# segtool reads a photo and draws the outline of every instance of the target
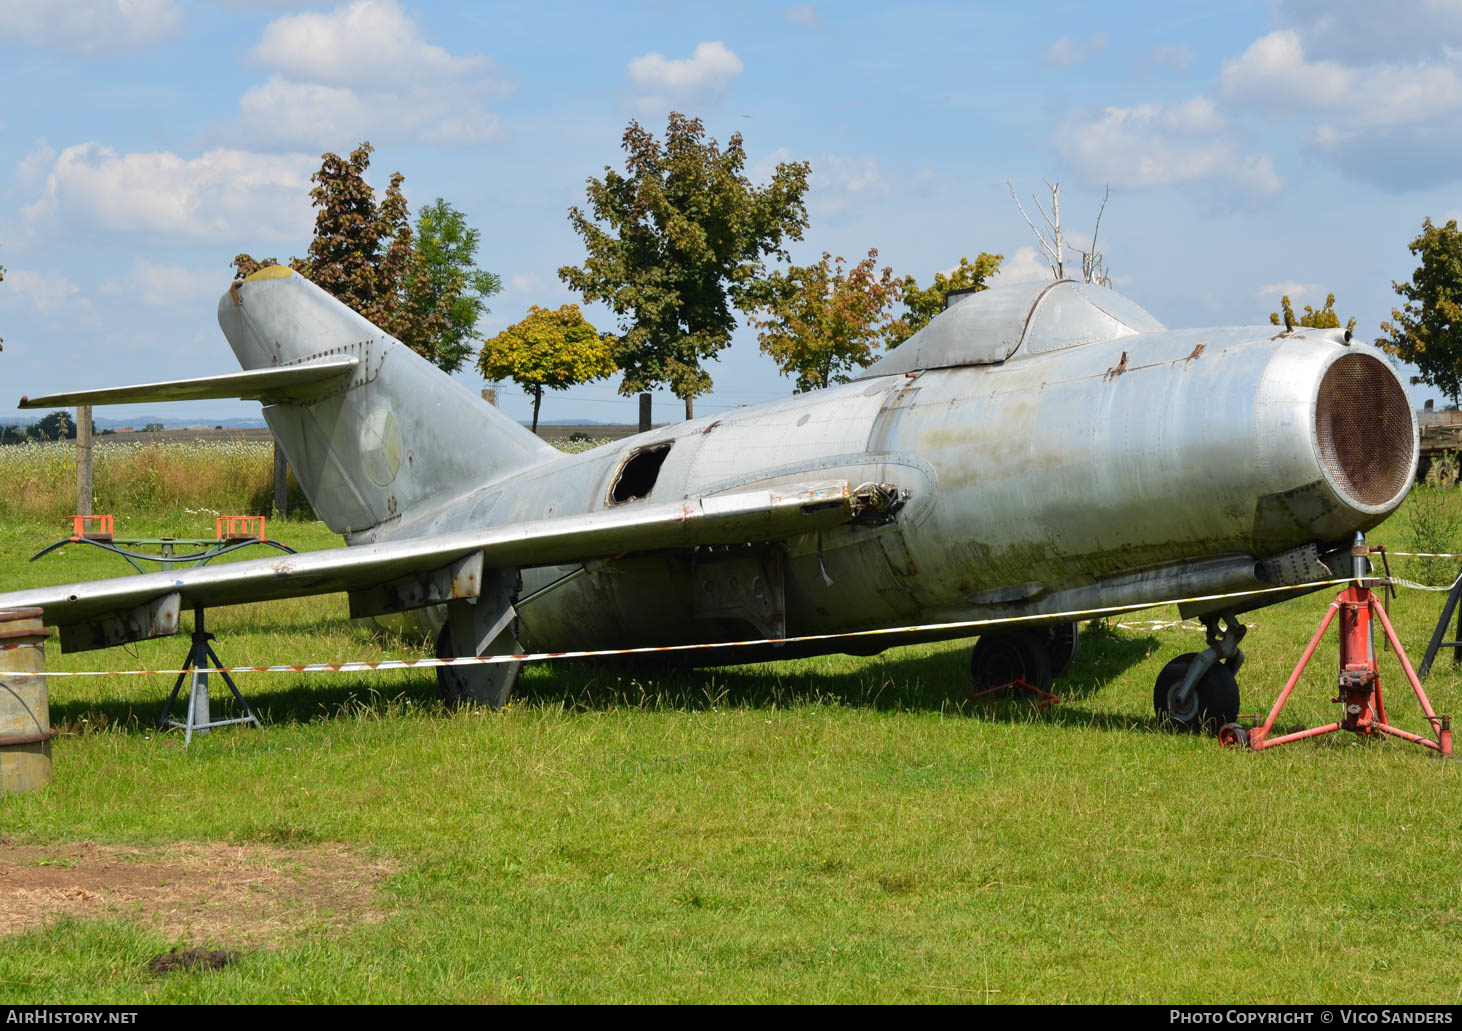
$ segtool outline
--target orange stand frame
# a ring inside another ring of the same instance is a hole
[[[1361,579],[1336,596],[1263,724],[1247,732],[1247,745],[1258,750],[1342,730],[1368,737],[1379,734],[1392,736],[1426,747],[1450,758],[1454,750],[1449,716],[1435,713],[1385,611],[1370,588],[1390,581]],[[1343,719],[1337,722],[1270,738],[1275,723],[1320,641],[1338,614],[1340,645],[1339,696],[1333,700],[1343,705]],[[1372,622],[1378,620],[1397,656],[1436,738],[1427,738],[1390,725],[1381,689],[1381,681],[1372,643]],[[1243,744],[1242,728],[1232,724],[1220,731],[1220,741],[1226,745]]]

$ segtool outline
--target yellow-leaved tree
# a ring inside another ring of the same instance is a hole
[[[1340,318],[1334,309],[1335,297],[1332,293],[1327,295],[1325,306],[1317,310],[1310,305],[1305,306],[1303,315],[1297,317],[1288,295],[1281,296],[1281,313],[1277,312],[1270,313],[1269,320],[1274,325],[1298,326],[1309,328],[1341,328]],[[1347,322],[1344,328],[1353,331],[1357,320],[1352,316]]]
[[[617,370],[613,355],[616,337],[598,332],[582,315],[577,305],[567,304],[554,311],[532,305],[527,317],[486,341],[479,355],[477,367],[488,380],[511,379],[533,397],[533,429],[536,433],[544,388],[558,390],[608,377]]]

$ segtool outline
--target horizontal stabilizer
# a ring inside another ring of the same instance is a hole
[[[19,408],[47,408],[162,401],[183,401],[226,398],[257,400],[265,404],[306,401],[319,396],[337,382],[351,375],[360,362],[356,357],[332,354],[300,364],[237,372],[207,377],[60,393],[34,398],[22,396]]]

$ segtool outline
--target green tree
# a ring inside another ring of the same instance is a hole
[[[666,383],[685,404],[687,418],[693,417],[693,399],[711,390],[712,380],[701,364],[729,345],[736,322],[732,306],[746,310],[758,283],[764,279],[767,254],[787,260],[783,241],[800,239],[808,223],[804,200],[810,168],[806,162],[780,163],[766,186],[755,187],[743,173],[745,154],[741,134],[734,134],[725,149],[706,137],[702,121],[672,111],[663,143],[632,120],[621,138],[626,157],[624,174],[606,166],[604,178],[587,180],[588,215],[576,205],[569,210],[569,222],[584,241],[587,257],[582,266],[562,266],[558,276],[588,301],[604,301],[619,318],[621,331],[615,360],[624,374],[619,392],[628,395]]]
[[[75,421],[70,412],[63,410],[56,410],[49,413],[34,424],[39,439],[52,440],[75,439],[77,432]]]
[[[1462,237],[1455,219],[1436,227],[1428,216],[1424,221],[1422,233],[1409,244],[1409,250],[1421,260],[1408,283],[1392,283],[1396,293],[1406,300],[1402,309],[1393,309],[1391,321],[1380,324],[1384,335],[1375,341],[1380,348],[1416,366],[1421,373],[1412,382],[1424,382],[1441,390],[1456,406],[1462,393]]]
[[[876,269],[877,250],[871,248],[866,259],[845,270],[845,259],[825,252],[817,264],[774,272],[758,290],[753,315],[749,321],[757,329],[762,351],[772,357],[783,375],[795,376],[797,393],[849,381],[848,371],[872,364],[875,350],[895,324],[891,311],[904,289],[890,268]]]
[[[314,232],[306,259],[294,258],[288,264],[325,290],[386,330],[394,331],[391,304],[382,300],[399,292],[399,282],[390,278],[401,263],[401,247],[394,248],[393,232],[404,222],[409,253],[409,222],[405,220],[405,206],[400,194],[401,173],[394,173],[384,203],[378,206],[373,190],[363,177],[373,148],[367,140],[344,159],[334,153],[322,154],[322,165],[312,176],[311,198],[317,211]],[[273,257],[257,261],[247,254],[237,255],[232,262],[239,279],[259,269],[279,263]]]
[[[484,343],[476,366],[489,380],[512,379],[534,398],[532,430],[536,432],[544,389],[561,390],[576,384],[590,382],[612,375],[616,370],[614,355],[616,340],[612,335],[601,334],[582,317],[577,305],[567,304],[554,311],[531,305],[528,316]]]
[[[1334,311],[1335,297],[1332,293],[1327,295],[1326,302],[1322,308],[1317,310],[1309,305],[1305,306],[1303,315],[1296,317],[1288,295],[1281,296],[1281,313],[1270,313],[1269,318],[1272,325],[1298,326],[1310,328],[1339,328],[1341,325],[1338,314]],[[1344,327],[1349,331],[1353,331],[1357,320],[1351,316]]]
[[[475,267],[474,261],[481,233],[467,224],[465,215],[439,197],[434,203],[419,210],[416,225],[416,260],[404,283],[405,301],[411,336],[403,341],[447,371],[456,371],[472,351],[471,337],[478,321],[490,312],[485,299],[501,290],[501,277]]]
[[[960,290],[983,290],[988,288],[990,280],[998,271],[1004,255],[980,252],[974,262],[962,256],[957,267],[947,272],[936,273],[930,286],[921,289],[913,276],[906,276],[902,284],[902,295],[906,311],[903,317],[890,327],[886,345],[892,349],[914,334],[945,309],[947,294]]]
[[[405,178],[396,171],[379,201],[364,177],[373,147],[365,141],[345,159],[331,152],[322,156],[322,166],[312,177],[311,198],[317,210],[315,228],[306,259],[292,258],[290,266],[449,373],[457,370],[472,350],[466,340],[485,308],[482,298],[500,287],[496,276],[471,267],[478,234],[466,226],[462,215],[441,199],[423,211],[418,224],[429,230],[430,238],[417,241],[401,186]],[[274,258],[258,260],[241,253],[232,262],[240,280],[258,269],[278,263]]]

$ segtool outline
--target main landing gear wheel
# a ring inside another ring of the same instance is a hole
[[[440,696],[450,710],[463,705],[486,705],[497,711],[507,704],[516,681],[519,667],[519,663],[496,663],[464,666],[437,666],[436,671]],[[457,657],[459,653],[454,645],[450,621],[440,632],[436,641],[435,655],[439,658]]]
[[[988,634],[980,637],[971,654],[971,669],[973,688],[976,693],[1009,684],[1022,678],[1030,685],[1044,691],[1050,690],[1053,679],[1045,632],[1018,630]]]
[[[1215,729],[1223,725],[1236,723],[1239,706],[1239,690],[1234,675],[1227,666],[1217,662],[1200,678],[1185,702],[1180,702],[1178,696],[1191,664],[1199,658],[1198,653],[1186,653],[1170,661],[1159,674],[1154,685],[1153,704],[1160,724],[1169,730],[1197,732]]]

